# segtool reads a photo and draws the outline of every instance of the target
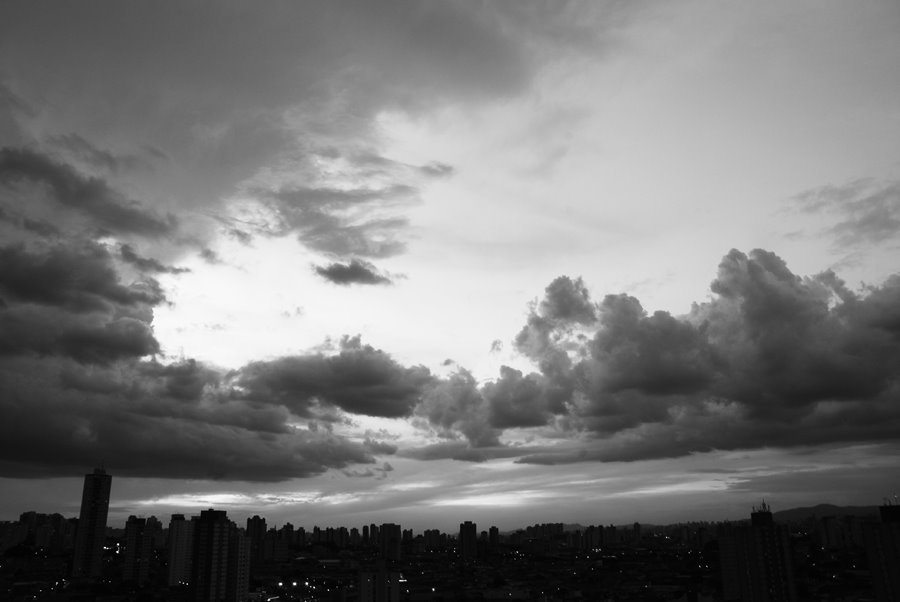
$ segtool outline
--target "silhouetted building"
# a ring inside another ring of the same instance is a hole
[[[887,504],[879,507],[881,522],[868,525],[865,532],[865,539],[868,561],[877,602],[900,602],[900,505],[894,504]]]
[[[171,586],[186,585],[190,582],[191,575],[194,526],[194,521],[185,520],[184,514],[173,514],[169,524],[167,545],[168,567],[167,584]]]
[[[374,570],[360,571],[358,584],[359,602],[400,602],[400,576],[399,572],[387,570],[383,559]]]
[[[103,551],[111,488],[111,477],[101,468],[97,468],[90,474],[85,475],[81,505],[76,535],[72,572],[73,578],[99,578],[102,572]]]
[[[471,562],[476,559],[477,551],[477,531],[476,524],[470,521],[466,521],[460,524],[458,545],[459,549],[458,551],[460,559],[466,562]]]
[[[719,532],[719,544],[723,586],[723,599],[727,602],[796,602],[796,597],[787,530],[774,522],[768,505],[764,502],[759,508],[754,507],[750,525],[726,525]]]
[[[124,581],[133,582],[139,585],[144,585],[148,581],[152,547],[152,534],[147,528],[147,519],[129,516],[125,528],[125,548],[124,561],[122,569],[122,577]]]
[[[380,537],[380,547],[381,557],[386,560],[399,560],[401,556],[401,543],[402,537],[401,530],[401,526],[393,523],[386,523],[381,525],[377,531]]]
[[[263,562],[265,551],[265,539],[267,531],[266,520],[258,515],[255,515],[247,519],[246,527],[247,535],[250,541],[250,561],[252,566],[256,566]]]
[[[496,526],[491,526],[489,529],[489,549],[492,554],[497,552],[499,548],[500,541],[499,530]]]
[[[209,509],[201,512],[200,518],[194,522],[194,535],[191,585],[192,599],[198,602],[241,602],[248,598],[249,561],[250,547],[248,539],[227,517],[226,512]]]

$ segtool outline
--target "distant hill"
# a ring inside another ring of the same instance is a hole
[[[818,518],[829,516],[839,516],[877,517],[879,513],[878,506],[837,506],[830,504],[821,504],[811,507],[794,508],[780,511],[773,513],[773,517],[776,522],[795,522],[804,520],[811,517]]]

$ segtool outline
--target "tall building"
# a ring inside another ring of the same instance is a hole
[[[79,519],[76,534],[72,573],[73,578],[99,578],[102,573],[103,550],[111,489],[111,477],[101,468],[97,468],[90,474],[85,475]]]
[[[377,531],[380,538],[380,546],[381,558],[387,560],[400,560],[401,554],[401,526],[393,523],[386,523],[381,525]]]
[[[865,532],[865,541],[868,561],[873,583],[876,602],[900,602],[900,504],[885,504],[879,508],[880,512],[881,522],[867,525]]]
[[[749,525],[727,525],[720,530],[719,543],[723,588],[723,599],[727,602],[797,602],[790,553],[788,534],[786,528],[775,523],[768,505],[764,501],[760,507],[754,507]]]
[[[384,560],[379,560],[373,569],[359,571],[358,596],[359,602],[400,602],[400,572],[392,571],[387,568]]]
[[[265,549],[264,546],[267,530],[266,519],[257,515],[248,518],[246,524],[246,531],[250,541],[250,559],[251,565],[255,567],[263,562]]]
[[[465,562],[471,562],[476,559],[477,549],[477,529],[476,524],[470,521],[466,521],[460,524],[458,546],[459,544],[459,558]]]
[[[168,566],[167,585],[173,586],[187,585],[190,581],[191,575],[194,526],[194,521],[185,520],[184,514],[173,514],[169,523],[167,544]]]
[[[489,549],[492,554],[494,554],[498,552],[500,542],[499,529],[495,526],[491,526],[489,530]]]
[[[191,583],[192,599],[198,602],[242,602],[248,599],[248,585],[250,545],[245,533],[239,530],[227,517],[226,512],[210,509],[202,511],[199,519],[194,521],[194,534]]]
[[[127,520],[125,530],[125,552],[122,573],[123,580],[142,585],[148,582],[152,548],[152,529],[148,529],[146,519],[131,515]]]

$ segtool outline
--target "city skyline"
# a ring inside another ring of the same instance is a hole
[[[0,485],[0,520],[27,510],[78,514],[83,474],[102,464],[115,478],[108,520],[196,513],[208,508],[310,525],[399,523],[420,529],[468,521],[502,528],[552,521],[587,524],[668,523],[738,517],[763,498],[779,509],[827,503],[871,506],[896,493],[900,400],[900,5],[888,0],[855,3],[571,2],[390,2],[178,4],[89,2],[63,6],[14,0],[0,7]]]

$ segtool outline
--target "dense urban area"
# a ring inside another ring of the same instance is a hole
[[[268,524],[264,517],[254,516],[239,526],[222,510],[208,509],[192,517],[174,513],[165,524],[156,517],[129,517],[124,529],[107,527],[111,476],[100,468],[86,476],[79,518],[24,511],[18,521],[0,522],[0,596],[3,600],[142,601],[364,601],[499,600],[699,601],[900,601],[900,505],[885,502],[881,507],[849,508],[822,506],[773,514],[765,502],[752,508],[748,520],[715,523],[699,522],[661,526],[640,524],[580,526],[560,523],[540,524],[508,532],[463,521],[453,534],[430,528],[418,533],[394,523],[346,528]]]

